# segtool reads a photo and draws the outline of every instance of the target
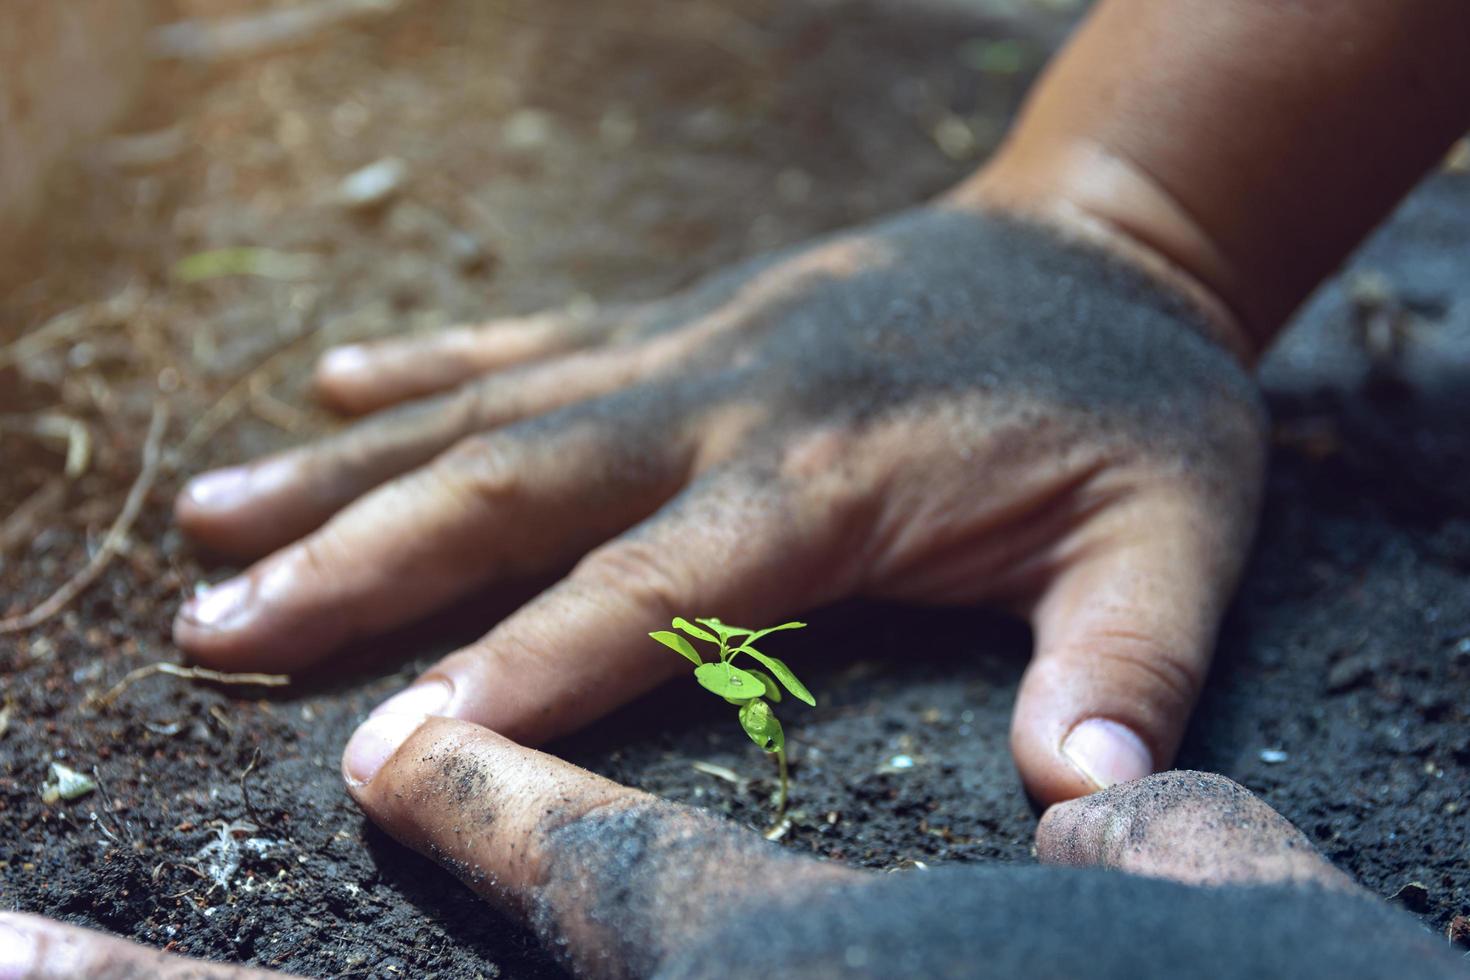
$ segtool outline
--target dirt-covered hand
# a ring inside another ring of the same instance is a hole
[[[178,500],[178,520],[203,543],[240,554],[275,553],[185,606],[176,622],[176,640],[201,661],[229,668],[299,669],[356,638],[406,623],[487,584],[575,566],[570,574],[475,643],[440,662],[394,702],[394,710],[463,718],[532,744],[576,728],[640,693],[683,665],[645,637],[676,614],[763,623],[852,594],[931,603],[994,603],[1031,617],[1037,650],[1024,681],[1013,726],[1013,752],[1029,790],[1049,803],[1144,774],[1171,761],[1253,530],[1263,468],[1263,420],[1254,384],[1196,307],[1127,255],[1075,229],[941,203],[736,269],[669,300],[582,317],[547,315],[452,332],[437,338],[331,351],[320,365],[320,388],[341,406],[365,410],[424,395],[318,444],[193,480]]]

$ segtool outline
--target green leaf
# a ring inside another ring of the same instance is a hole
[[[723,640],[729,641],[732,637],[748,635],[752,633],[751,629],[730,626],[725,624],[717,618],[711,617],[709,618],[697,618],[697,622],[709,627]]]
[[[753,700],[740,709],[739,720],[742,727],[753,741],[766,752],[773,753],[784,748],[784,733],[778,720],[767,704],[761,700]]]
[[[236,276],[251,276],[288,281],[302,281],[311,278],[320,266],[314,255],[286,253],[258,247],[232,247],[192,254],[178,261],[171,270],[172,277],[182,283],[194,283],[216,278]]]
[[[734,652],[748,654],[770,670],[771,672],[792,695],[810,706],[815,706],[815,699],[784,662],[778,659],[764,654],[747,645],[743,645]]]
[[[674,627],[698,639],[712,643],[719,643],[717,637],[709,632],[694,625],[682,617],[677,617],[671,622]]]
[[[763,693],[764,685],[756,675],[723,662],[703,664],[695,670],[695,677],[700,684],[708,690],[723,697],[739,699],[757,697]]]
[[[747,644],[752,643],[767,635],[775,632],[803,628],[808,624],[800,622],[789,622],[777,626],[753,632],[744,642]]]
[[[677,652],[697,666],[703,663],[702,659],[689,642],[683,637],[670,631],[656,631],[648,634],[651,638]]]
[[[764,685],[765,689],[763,696],[774,702],[779,703],[782,699],[782,693],[780,688],[772,678],[766,672],[751,668],[746,671],[756,676],[761,680]]]

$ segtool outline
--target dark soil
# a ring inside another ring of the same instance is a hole
[[[500,921],[454,880],[371,828],[341,790],[336,759],[356,720],[438,654],[488,627],[517,597],[492,595],[276,692],[147,676],[103,709],[87,702],[143,663],[178,660],[168,625],[183,592],[227,573],[196,556],[168,524],[168,503],[183,474],[309,438],[333,424],[303,392],[313,354],[327,343],[570,302],[655,296],[736,258],[901,207],[946,187],[991,148],[1033,70],[1066,26],[1041,3],[1002,19],[975,3],[706,0],[441,0],[336,37],[330,45],[210,70],[161,67],[133,131],[178,130],[183,145],[170,159],[126,166],[102,154],[59,180],[53,218],[0,298],[0,346],[68,309],[131,290],[84,329],[13,364],[0,354],[0,414],[63,411],[91,427],[93,461],[0,557],[0,613],[24,612],[47,596],[96,549],[133,479],[154,400],[170,406],[169,459],[122,556],[70,609],[29,632],[0,637],[0,906],[54,915],[192,955],[269,965],[317,976],[557,976],[524,933]],[[1436,932],[1470,910],[1470,281],[1470,177],[1438,175],[1310,306],[1265,367],[1278,438],[1260,542],[1179,765],[1219,771],[1256,790],[1374,893],[1403,900]],[[795,823],[785,845],[873,868],[1028,860],[1035,817],[1008,759],[1006,726],[1029,640],[1024,628],[985,613],[852,606],[813,614],[799,657],[822,706],[783,714],[793,749]],[[663,691],[557,750],[611,777],[762,826],[769,764],[707,699]],[[189,285],[170,280],[174,261],[205,249],[248,244],[316,257],[306,279],[227,278]],[[0,516],[62,476],[56,446],[1,429]],[[348,216],[326,200],[342,175],[389,154],[410,164],[405,194],[380,214]],[[52,761],[97,774],[101,791],[47,806],[38,793]],[[692,769],[700,759],[752,779],[740,786]]]

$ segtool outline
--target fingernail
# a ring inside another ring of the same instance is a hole
[[[349,781],[358,787],[368,783],[410,735],[420,727],[426,719],[423,715],[383,714],[368,719],[360,725],[349,741],[344,751],[343,761],[344,773]]]
[[[1062,744],[1062,751],[1074,765],[1100,789],[1147,776],[1153,772],[1153,761],[1150,751],[1138,735],[1125,726],[1107,719],[1093,718],[1082,722],[1073,728]]]
[[[210,629],[221,629],[237,618],[244,609],[250,590],[250,581],[244,577],[237,577],[210,588],[206,592],[185,604],[181,611],[181,616],[195,624]]]
[[[0,922],[0,980],[21,980],[30,975],[35,965],[35,943],[28,933],[5,922]]]
[[[232,506],[243,498],[249,475],[246,467],[231,467],[202,474],[188,482],[185,491],[190,500],[203,508],[222,508]]]
[[[367,366],[369,359],[366,349],[358,345],[348,345],[330,350],[323,356],[321,368],[324,372],[332,374],[345,374],[360,371]]]
[[[450,702],[453,692],[449,683],[442,680],[432,680],[415,684],[384,701],[372,711],[370,718],[389,713],[423,715],[441,715]]]

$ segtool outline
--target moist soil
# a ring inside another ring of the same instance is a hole
[[[326,976],[559,977],[532,938],[490,912],[457,882],[368,825],[341,789],[336,760],[356,721],[433,659],[486,629],[542,583],[522,583],[350,653],[283,688],[208,685],[158,673],[135,680],[106,706],[96,699],[139,666],[181,660],[168,628],[182,595],[231,571],[193,550],[169,524],[169,501],[186,474],[313,438],[339,423],[313,405],[306,386],[313,357],[326,345],[555,306],[659,296],[735,259],[919,202],[965,174],[992,148],[1036,68],[1068,27],[1066,3],[876,3],[845,0],[625,0],[588,6],[565,0],[441,0],[341,31],[327,42],[241,63],[156,66],[149,96],[120,137],[56,179],[49,219],[0,292],[0,613],[30,610],[96,554],[136,475],[153,406],[169,410],[162,467],[123,548],[99,580],[54,618],[0,640],[0,907],[44,913],[192,955]],[[1438,934],[1470,909],[1470,254],[1470,177],[1448,171],[1432,177],[1306,309],[1261,370],[1275,419],[1275,450],[1260,539],[1178,764],[1225,773],[1259,793],[1372,892],[1405,904]],[[785,643],[821,704],[782,712],[793,754],[793,824],[782,846],[876,869],[1030,860],[1035,819],[1006,751],[1009,712],[1030,643],[1025,627],[989,613],[855,604],[809,614],[810,629]],[[763,828],[773,771],[730,718],[691,686],[663,690],[553,749],[615,779]],[[248,245],[300,257],[266,275],[182,281],[174,264],[204,250]],[[332,197],[345,174],[389,155],[408,165],[401,193],[373,210],[345,211]],[[45,413],[71,416],[91,432],[86,471],[68,478],[60,443],[25,431]],[[39,791],[53,761],[96,776],[95,793],[48,805]],[[164,14],[213,17],[249,4],[192,0]],[[46,343],[12,344],[72,310]]]

